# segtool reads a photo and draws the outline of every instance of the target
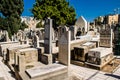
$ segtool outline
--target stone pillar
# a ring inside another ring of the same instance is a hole
[[[59,39],[59,46],[58,44],[59,48],[59,52],[58,57],[59,62],[65,65],[69,66],[70,64],[70,43],[71,39],[69,38],[71,38],[71,34],[69,30],[66,26],[63,26],[59,28],[59,36],[58,41]]]
[[[52,19],[49,18],[45,20],[45,33],[44,38],[45,50],[44,48],[45,51],[44,52],[48,54],[51,54],[52,52],[52,36],[53,32],[52,23]]]
[[[113,43],[112,45],[113,39],[113,30],[111,28],[111,38],[110,43],[111,49],[113,47]]]

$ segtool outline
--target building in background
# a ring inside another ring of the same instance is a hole
[[[110,25],[117,24],[118,24],[119,15],[117,14],[113,14],[111,15],[107,15],[106,18],[106,22],[105,23]]]
[[[79,19],[78,17],[78,19],[75,23],[76,28],[77,30],[82,32],[83,33],[89,32],[88,31],[88,27],[89,25],[85,18],[82,16],[81,15]]]

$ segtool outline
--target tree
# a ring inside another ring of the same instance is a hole
[[[76,20],[75,18],[76,14],[74,9],[71,5],[70,7],[68,2],[65,1],[67,0],[36,0],[36,2],[33,6],[32,11],[33,14],[36,19],[44,20],[49,17],[53,19],[54,21],[54,25],[58,26],[58,25],[62,24],[73,25]]]
[[[23,28],[28,28],[28,26],[25,22],[24,20],[21,24],[20,29],[23,30],[25,29]]]
[[[37,22],[36,28],[43,28],[44,26],[43,27],[41,20],[38,24]]]
[[[1,0],[0,3],[0,12],[6,17],[15,16],[13,17],[19,18],[21,15],[23,11],[23,5],[24,7],[23,2],[23,0]]]
[[[96,25],[101,25],[103,23],[102,18],[100,15],[99,17],[98,17],[95,19],[94,20]]]
[[[7,27],[3,29],[9,30],[7,31],[10,32],[13,36],[14,33],[18,33],[17,32],[21,27],[20,28],[21,24],[21,18],[20,17],[23,11],[24,3],[23,5],[23,0],[0,0],[0,15],[2,13],[3,16],[1,16],[5,18],[3,18],[4,24],[1,25]]]

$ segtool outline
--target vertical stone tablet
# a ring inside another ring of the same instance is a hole
[[[52,36],[53,32],[52,23],[52,19],[49,18],[45,20],[45,32],[44,39],[45,49],[45,53],[50,54],[52,53]]]
[[[59,55],[58,56],[59,62],[65,65],[69,66],[70,64],[70,39],[71,41],[70,37],[71,38],[69,29],[65,26],[61,26],[59,29],[59,36],[58,41],[59,39],[59,46],[58,44],[59,48]]]

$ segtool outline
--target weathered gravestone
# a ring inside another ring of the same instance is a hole
[[[33,41],[35,49],[37,47],[39,47],[39,38],[35,33],[34,38],[34,40]]]
[[[17,42],[13,41],[15,42],[1,42],[0,45],[0,55],[4,57],[2,58],[6,61],[7,48],[8,48],[12,46],[19,45],[21,43]]]
[[[41,50],[43,49],[39,47],[39,49],[42,49],[40,50],[39,51],[39,59],[42,63],[47,64],[51,64],[52,62],[52,39],[53,33],[52,35],[53,31],[52,24],[52,19],[49,18],[45,20],[45,28],[44,41],[44,51]],[[42,53],[43,51],[45,53]],[[41,53],[41,51],[42,51],[42,52]]]
[[[112,29],[108,26],[107,26],[103,29],[101,29],[100,34],[100,47],[92,49],[90,49],[90,52],[89,50],[86,64],[89,65],[96,67],[99,69],[101,69],[113,59],[114,59],[112,48],[112,33],[113,35]]]
[[[113,30],[108,26],[106,26],[105,29],[101,29],[100,32],[100,46],[103,47],[114,47],[112,46],[113,34]]]
[[[51,54],[52,52],[52,36],[53,32],[52,23],[52,19],[49,18],[45,20],[45,29],[44,40],[44,44],[45,50],[44,48],[45,51],[44,52],[48,54]]]
[[[75,26],[71,26],[70,28],[71,34],[71,40],[75,40]]]
[[[58,38],[59,42],[59,47],[60,51],[58,57],[59,55],[59,59],[58,59],[60,63],[62,63],[62,64],[55,63],[56,64],[51,64],[43,66],[40,66],[32,68],[26,70],[27,75],[28,75],[30,80],[70,80],[65,78],[68,78],[68,67],[66,67],[70,65],[70,39],[71,41],[70,37],[71,38],[69,29],[65,26],[62,27],[60,27],[59,30],[59,40]],[[62,65],[63,63],[64,65]]]
[[[59,52],[58,56],[59,62],[65,65],[68,65],[69,67],[70,63],[70,39],[71,41],[70,37],[71,38],[69,29],[65,26],[61,26],[59,29],[59,36],[58,40],[59,44],[58,43],[59,48]]]
[[[30,67],[34,67],[35,63],[38,62],[38,53],[37,49],[33,48],[25,48],[27,49],[22,49],[15,53],[16,55],[15,54],[16,58],[16,60],[15,60],[17,64],[18,62],[18,68],[19,72],[23,72],[27,69],[32,68]]]
[[[6,59],[9,64],[9,65],[14,64],[15,64],[15,52],[21,49],[30,48],[32,46],[24,44],[23,45],[19,45],[13,46],[8,48],[7,51]]]

